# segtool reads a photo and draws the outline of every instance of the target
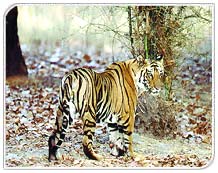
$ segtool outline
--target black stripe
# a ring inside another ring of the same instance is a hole
[[[143,71],[141,69],[141,71],[139,79],[139,83],[141,83],[141,79]],[[146,68],[146,70],[147,70],[147,69]]]
[[[108,123],[108,127],[113,128],[118,128],[117,123]]]
[[[66,116],[63,117],[63,121],[62,125],[64,129],[67,129],[68,125],[68,120]]]
[[[64,98],[67,98],[67,101],[71,100],[70,99],[69,94],[70,96],[70,93],[69,88],[67,83],[65,83],[64,86],[64,92],[65,90]]]
[[[119,130],[116,128],[113,129],[108,130],[111,132],[113,132]]]
[[[65,140],[64,139],[65,137],[65,134],[61,133],[60,135],[60,139]],[[58,142],[61,141],[61,140],[58,141]]]
[[[60,139],[56,145],[59,146],[63,143],[62,142]]]
[[[62,101],[61,97],[59,103],[59,108],[61,112],[63,112],[64,106],[62,102]]]
[[[64,113],[68,115],[71,113],[67,110],[65,109],[64,109]]]
[[[129,121],[130,117],[128,115],[128,117],[124,123],[122,124],[125,125],[126,125],[127,122],[127,127],[129,125]]]
[[[89,127],[95,127],[96,126],[96,122],[93,122],[87,119],[86,119],[84,123],[84,126]],[[95,120],[94,119],[94,121],[95,121]]]
[[[82,80],[79,76],[79,84],[78,91],[76,91],[77,97],[76,95],[77,99],[77,104],[76,102],[77,106],[78,111],[79,109],[79,113],[81,116],[81,110],[83,109],[79,107],[79,100],[80,102],[79,97],[82,84]]]
[[[127,128],[129,125],[130,124],[124,125],[125,124],[121,125],[118,125],[118,128],[121,129],[127,129]]]
[[[63,84],[61,84],[59,89],[61,94],[59,97],[61,98],[59,98],[61,102],[63,100],[64,96],[64,86],[61,85]]]
[[[76,78],[77,80],[78,78],[77,74],[75,70],[72,71],[73,74],[71,75],[74,75]]]
[[[89,128],[88,130],[84,130],[83,135],[88,136],[88,133],[92,133],[90,134],[94,135],[94,131],[93,133]]]

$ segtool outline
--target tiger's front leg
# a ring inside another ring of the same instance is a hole
[[[110,143],[111,151],[111,155],[116,156],[122,156],[126,155],[132,157],[132,158],[134,157],[133,150],[133,140],[131,132],[127,132],[127,134],[123,133],[122,131],[122,133],[118,130],[116,131],[110,132],[110,139],[111,145]]]
[[[83,118],[83,129],[84,133],[83,142],[83,148],[84,152],[88,158],[96,160],[101,160],[103,157],[95,152],[93,149],[93,139],[96,127],[95,115],[94,113],[86,112],[85,111]]]
[[[127,155],[131,157],[132,159],[134,157],[133,146],[133,141],[132,132],[130,131],[126,133],[124,133],[124,147],[127,148]]]
[[[108,122],[109,136],[110,141],[111,155],[115,156],[117,157],[126,155],[132,157],[132,158],[134,157],[133,148],[133,136],[132,136],[134,128],[134,120],[131,120],[131,118],[127,118],[129,121],[124,120],[127,124],[120,122],[119,123],[115,122]]]
[[[132,158],[134,157],[133,146],[133,138],[134,124],[135,118],[134,114],[130,114],[128,120],[129,120],[128,122],[128,126],[125,125],[120,127],[122,127],[122,130],[121,130],[123,134],[124,147],[127,148],[127,155],[131,157]]]
[[[119,132],[117,123],[108,123],[109,133],[110,145],[111,151],[111,155],[116,156],[123,156],[126,151],[125,150],[123,140],[123,135],[120,133]]]

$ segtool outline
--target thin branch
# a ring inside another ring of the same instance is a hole
[[[193,18],[199,18],[208,22],[212,22],[213,21],[204,17],[199,14],[196,13],[188,16],[185,16],[184,19]]]
[[[129,33],[130,41],[132,50],[133,58],[135,56],[133,43],[132,30],[132,26],[131,13],[131,8],[132,7],[128,6],[128,13],[129,27]]]

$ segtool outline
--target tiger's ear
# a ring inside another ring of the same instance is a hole
[[[148,63],[147,62],[143,56],[141,55],[140,55],[136,57],[136,59],[140,65],[144,65]]]
[[[136,57],[137,61],[140,62],[144,62],[145,58],[141,55],[140,55]]]
[[[159,55],[156,57],[156,61],[158,61],[163,64],[163,58],[164,60],[163,55]]]
[[[156,57],[157,58],[155,59],[159,61],[163,59],[163,55],[159,55]]]

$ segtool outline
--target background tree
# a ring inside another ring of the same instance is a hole
[[[197,38],[197,32],[193,34],[189,29],[195,25],[194,21],[203,22],[208,26],[211,22],[211,16],[210,9],[205,9],[199,6],[194,7],[180,6],[129,6],[128,9],[129,27],[129,31],[131,46],[131,52],[134,57],[140,54],[146,58],[153,59],[159,55],[164,55],[165,73],[165,77],[164,81],[165,89],[165,94],[166,100],[172,100],[173,96],[172,89],[172,81],[176,76],[174,72],[174,68],[176,65],[176,60],[181,57],[183,52],[182,48],[192,43],[191,39],[192,40]],[[192,17],[193,21],[187,21]]]
[[[141,119],[140,121],[145,123],[141,126],[146,128],[146,130],[157,136],[169,136],[170,133],[173,137],[177,128],[177,124],[175,118],[176,106],[174,102],[175,100],[172,84],[177,75],[174,71],[179,70],[175,68],[177,60],[183,57],[181,49],[193,39],[190,31],[185,31],[189,28],[192,28],[188,25],[189,21],[187,19],[193,18],[197,20],[202,20],[207,23],[211,22],[209,15],[205,15],[209,12],[201,7],[171,6],[128,6],[129,32],[131,46],[130,50],[134,58],[135,56],[142,55],[146,59],[155,59],[159,55],[164,55],[165,76],[163,80],[164,86],[164,91],[161,98],[157,98],[145,93],[140,96],[137,111],[138,116],[137,119]],[[193,35],[198,33],[196,31]]]
[[[159,55],[163,55],[164,57],[166,77],[164,82],[166,90],[166,95],[167,99],[171,100],[171,85],[173,76],[173,68],[175,64],[173,56],[174,52],[172,48],[174,42],[170,39],[176,36],[177,32],[171,32],[177,30],[180,26],[172,13],[174,7],[170,6],[163,6],[165,7],[157,6],[133,6],[128,8],[129,12],[129,20],[131,43],[132,47],[131,51],[134,57],[140,54],[145,56],[143,58],[150,59],[155,59]]]
[[[22,55],[22,54],[19,41],[17,25],[17,20],[18,12],[17,7],[14,7],[14,8],[10,10],[6,16],[6,77],[13,76],[18,76],[16,75],[23,76],[27,76],[28,72],[27,73],[27,68],[25,64],[24,58]]]

